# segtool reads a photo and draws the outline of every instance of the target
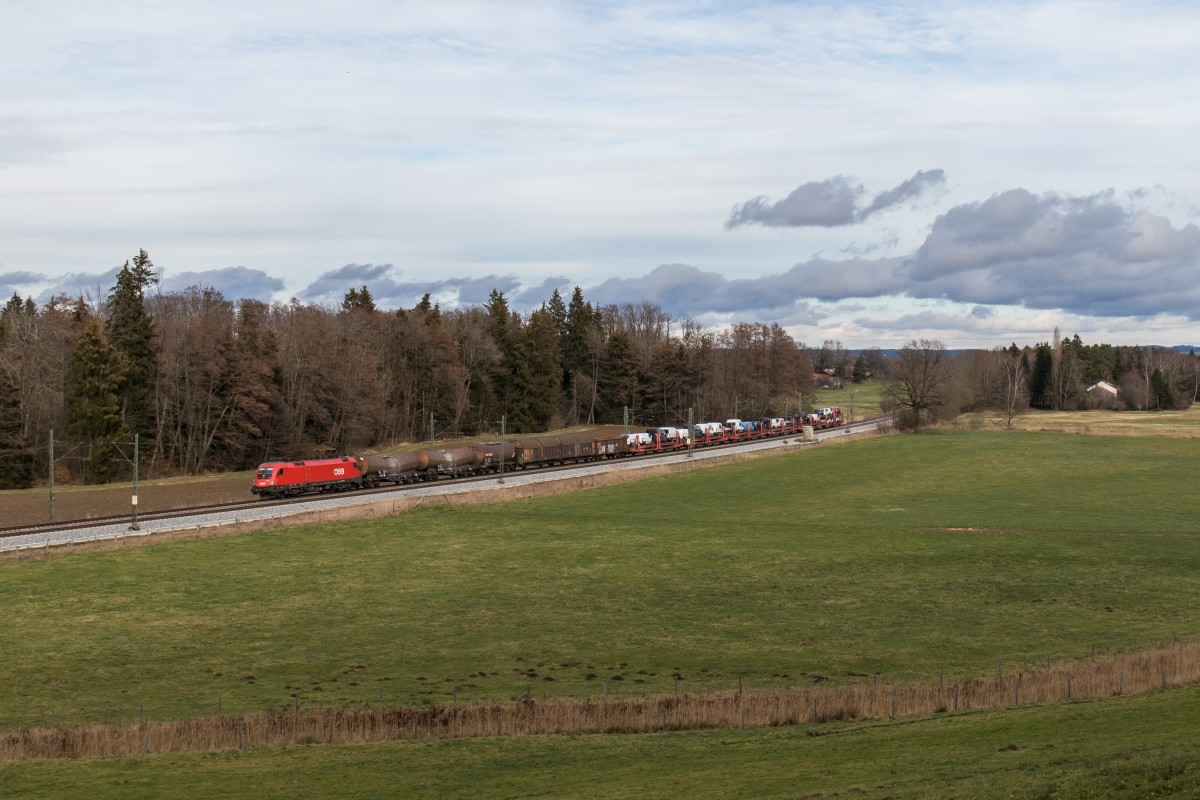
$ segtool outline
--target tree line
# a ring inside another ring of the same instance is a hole
[[[878,347],[853,353],[833,339],[808,349],[776,324],[738,323],[714,332],[649,303],[594,306],[577,286],[568,300],[556,290],[538,309],[522,316],[498,290],[481,306],[444,311],[426,294],[410,309],[380,310],[367,286],[349,289],[339,306],[228,299],[210,286],[162,293],[149,255],[144,250],[125,263],[108,293],[89,300],[59,296],[40,306],[15,294],[0,311],[0,488],[25,487],[48,472],[51,431],[60,443],[54,471],[59,479],[103,483],[129,471],[129,443],[139,436],[142,476],[183,475],[253,467],[264,460],[350,452],[397,443],[464,436],[490,438],[501,432],[532,433],[567,426],[629,422],[636,427],[685,424],[691,408],[695,419],[781,416],[815,400],[815,386],[891,378],[888,401],[911,427],[970,410],[1000,409],[1009,418],[1027,408],[1075,409],[1107,404],[1120,409],[1148,410],[1186,407],[1200,396],[1200,358],[1170,350],[1083,343],[1078,335],[1030,346],[972,350],[951,358],[940,341],[913,341],[890,359]],[[1119,388],[1115,400],[1087,390],[1101,379]]]
[[[47,475],[51,430],[61,444],[55,474],[94,483],[107,482],[130,468],[121,455],[136,433],[140,440],[141,475],[155,476],[250,468],[263,460],[352,452],[396,442],[460,436],[497,437],[503,420],[507,433],[529,433],[575,425],[630,422],[637,427],[686,423],[689,407],[697,420],[736,412],[749,418],[797,410],[800,395],[812,390],[813,353],[776,324],[740,323],[721,331],[706,331],[690,319],[674,319],[652,303],[593,306],[577,286],[568,300],[557,291],[527,316],[514,312],[500,290],[479,307],[443,311],[427,294],[409,309],[380,310],[367,286],[350,289],[339,306],[228,299],[210,286],[162,293],[149,255],[144,250],[124,264],[109,292],[96,299],[56,297],[42,306],[14,294],[0,313],[0,487],[30,486],[34,475]]]
[[[1014,417],[1027,409],[1064,410],[1101,409],[1152,411],[1186,409],[1200,398],[1200,359],[1193,350],[1185,353],[1157,347],[1119,346],[1103,343],[1085,344],[1078,334],[1064,339],[1056,328],[1052,340],[1025,347],[1014,345],[986,350],[969,350],[952,359],[941,342],[928,340],[914,341],[902,348],[890,367],[892,378],[886,397],[906,427],[919,428],[924,422],[953,417],[965,411],[1000,410],[1010,425]],[[1100,387],[1105,382],[1116,394]]]

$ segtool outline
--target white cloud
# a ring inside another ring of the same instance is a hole
[[[796,310],[760,291],[774,279],[789,297],[805,282],[827,298],[901,280],[891,259],[906,258],[931,238],[931,209],[868,187],[902,187],[915,166],[936,164],[954,179],[943,186],[944,211],[1019,185],[1044,204],[1049,193],[1083,199],[1098,186],[1168,186],[1178,199],[1174,210],[1150,209],[1109,231],[1132,235],[1106,257],[1067,265],[1100,277],[1099,289],[1078,299],[1067,284],[1032,300],[1122,317],[1120,270],[1157,280],[1182,274],[1170,255],[1187,249],[1189,232],[1179,219],[1200,202],[1200,177],[1187,170],[1200,117],[1189,77],[1200,72],[1200,18],[1187,3],[816,3],[428,3],[357,0],[333,5],[255,0],[234,4],[67,1],[10,8],[0,29],[0,109],[0,225],[0,263],[63,281],[68,274],[93,274],[145,247],[169,274],[208,274],[238,264],[286,282],[280,295],[301,294],[337,264],[393,264],[386,293],[409,306],[417,289],[442,286],[446,297],[477,298],[479,285],[498,279],[516,293],[552,281],[598,287],[613,278],[638,291],[667,291],[671,273],[647,282],[651,265],[693,264],[697,277],[735,293],[727,302]],[[721,229],[731,203],[832,175],[851,175],[855,228],[742,228],[734,235]],[[998,266],[963,273],[929,257],[921,291],[983,303],[1031,302],[1015,287],[1037,265],[1030,249],[1006,279]],[[1138,314],[1179,313],[1182,299],[1167,288],[1138,291]],[[969,246],[964,227],[935,241],[942,255]],[[1054,231],[1029,229],[1019,243],[1052,248]],[[825,254],[859,253],[839,268]],[[1087,252],[1100,250],[1095,226]]]

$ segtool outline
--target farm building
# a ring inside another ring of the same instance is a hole
[[[1119,392],[1117,387],[1107,381],[1102,380],[1086,388],[1089,406],[1096,408],[1110,408],[1114,406],[1117,400]]]

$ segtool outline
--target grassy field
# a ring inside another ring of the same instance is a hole
[[[841,408],[848,421],[853,407],[855,421],[860,421],[865,418],[881,415],[881,404],[887,383],[879,380],[857,384],[847,384],[840,388],[824,388],[815,390],[815,394],[806,396],[806,408],[810,403],[814,407],[836,406]]]
[[[685,690],[732,688],[741,677],[752,686],[771,687],[806,681],[854,681],[878,671],[894,680],[926,680],[940,672],[964,678],[995,669],[999,658],[1015,665],[1083,657],[1093,645],[1111,649],[1200,634],[1192,608],[1200,586],[1199,499],[1192,489],[1195,447],[1190,441],[955,431],[919,437],[886,437],[578,494],[479,508],[431,508],[396,518],[0,564],[0,601],[7,613],[0,639],[0,728],[47,722],[117,722],[138,715],[169,718],[205,713],[254,711],[294,703],[330,705],[384,700],[387,704],[465,702],[525,694],[591,696],[670,692],[677,673]]]
[[[878,670],[886,680],[914,681],[973,676],[1087,654],[1200,636],[1194,604],[1200,585],[1200,498],[1194,490],[1195,443],[1186,440],[949,430],[916,437],[883,437],[587,492],[489,507],[425,509],[396,518],[0,564],[0,600],[7,613],[0,635],[0,727],[161,719],[293,705],[332,707],[365,703],[463,703],[525,695],[617,696],[672,692],[677,673],[684,691],[822,683],[859,682]],[[835,786],[891,796],[930,796],[930,774],[964,797],[1004,776],[1034,793],[1045,779],[1065,787],[1109,779],[1098,764],[1136,747],[1183,748],[1182,764],[1195,757],[1195,747],[1166,728],[1150,737],[1124,721],[1149,697],[1108,702],[959,717],[912,724],[837,726],[838,736],[812,738],[802,729],[631,737],[568,737],[321,748],[0,768],[8,785],[45,788],[98,783],[124,796],[172,794],[173,774],[192,765],[210,776],[212,794],[262,781],[259,796],[280,796],[299,786],[328,787],[313,794],[383,796],[394,785],[425,795],[466,795],[482,785],[494,796],[796,795]],[[1053,727],[1060,742],[1079,738],[1066,765],[1026,742]],[[981,748],[973,761],[953,756],[960,739]],[[1195,707],[1198,695],[1187,689],[1160,695]],[[946,752],[917,760],[900,755],[908,747]],[[773,771],[788,752],[794,773]],[[837,758],[818,749],[847,743]]]
[[[882,722],[625,736],[535,736],[501,739],[445,740],[345,746],[303,746],[242,752],[0,764],[0,781],[7,796],[35,799],[85,796],[94,800],[255,797],[259,800],[300,797],[377,798],[698,798],[944,798],[1092,800],[1098,798],[1196,797],[1200,763],[1194,723],[1200,712],[1200,689],[1195,688],[1107,700]]]
[[[1117,435],[1147,437],[1200,438],[1200,404],[1186,410],[1150,412],[1097,410],[1091,411],[1051,411],[1029,410],[1012,419],[1012,429],[1030,431],[1051,431],[1080,434]],[[971,429],[1000,429],[1005,427],[1004,417],[996,412],[984,412],[964,415],[955,423],[957,427]]]

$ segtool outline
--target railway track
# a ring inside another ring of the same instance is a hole
[[[232,516],[236,520],[239,513],[246,512],[247,517],[282,517],[289,507],[301,507],[294,513],[332,505],[341,499],[354,501],[409,492],[422,492],[426,494],[440,486],[449,489],[477,483],[497,483],[499,476],[496,472],[482,475],[396,485],[344,492],[318,493],[283,499],[256,499],[239,502],[181,508],[138,515],[138,530],[131,527],[131,514],[4,527],[0,528],[0,550],[24,549],[101,538],[112,538],[149,528],[163,529],[157,523],[201,519],[211,516]],[[688,451],[681,449],[631,458],[536,467],[504,472],[504,478],[515,481],[522,476],[548,476],[591,468],[646,464],[662,459],[686,457]],[[793,435],[714,445],[694,449],[697,456],[738,449],[781,446],[796,439]],[[816,441],[878,429],[881,420],[870,420],[815,432]],[[28,538],[45,540],[21,544],[11,540]],[[72,532],[93,532],[92,536],[70,537]],[[103,537],[98,532],[102,530],[107,531]]]

